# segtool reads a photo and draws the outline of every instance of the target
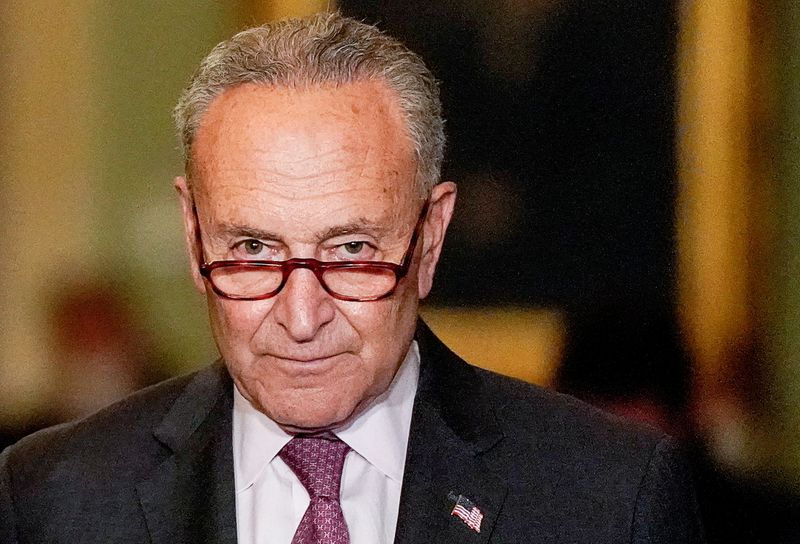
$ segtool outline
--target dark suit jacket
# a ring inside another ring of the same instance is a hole
[[[452,353],[421,324],[418,333],[422,364],[413,418],[396,535],[396,543],[587,543],[694,543],[702,541],[689,475],[669,438],[635,429],[576,400],[469,366]],[[155,386],[82,421],[42,431],[6,450],[0,458],[0,541],[4,544],[31,543],[177,543],[236,542],[231,426],[233,385],[223,365],[218,364],[194,374]],[[456,495],[464,495],[484,513],[479,533],[451,514]]]

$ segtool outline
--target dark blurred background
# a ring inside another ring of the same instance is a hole
[[[434,290],[423,311],[433,328],[460,353],[477,364],[571,393],[628,418],[663,428],[683,441],[692,459],[710,542],[800,542],[800,287],[800,139],[800,7],[787,0],[765,4],[752,0],[666,1],[496,0],[402,0],[291,0],[75,2],[37,1],[0,4],[0,130],[0,344],[0,446],[35,428],[78,416],[163,377],[197,368],[214,357],[202,301],[190,286],[171,177],[182,172],[168,112],[197,62],[213,45],[236,30],[268,20],[333,8],[380,26],[421,54],[440,80],[449,139],[444,174],[459,184],[459,201]]]
[[[621,299],[662,306],[674,300],[674,227],[676,175],[674,155],[676,7],[672,2],[604,2],[510,1],[495,3],[464,0],[450,2],[342,0],[342,11],[381,25],[421,54],[442,81],[442,96],[449,137],[445,177],[458,181],[461,198],[434,299],[445,304],[503,303],[543,305],[574,309]]]

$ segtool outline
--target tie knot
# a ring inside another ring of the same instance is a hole
[[[319,497],[328,497],[338,501],[339,495],[341,476],[345,458],[350,449],[345,443],[333,436],[296,436],[285,445],[279,453],[280,457],[295,474],[306,489],[312,499]]]

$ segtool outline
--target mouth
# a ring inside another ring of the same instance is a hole
[[[343,353],[337,353],[328,355],[317,355],[315,354],[286,356],[282,355],[273,355],[270,357],[287,370],[288,374],[301,375],[305,374],[312,375],[323,373],[340,363],[345,354]]]
[[[295,356],[273,355],[274,358],[294,363],[311,363],[323,361],[334,358],[342,354],[338,354],[322,355],[311,355]]]

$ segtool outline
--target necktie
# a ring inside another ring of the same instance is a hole
[[[345,458],[350,449],[346,444],[331,436],[297,436],[284,446],[278,455],[296,475],[309,493],[310,503],[292,540],[292,544],[349,544],[349,536],[339,500],[341,476]]]

